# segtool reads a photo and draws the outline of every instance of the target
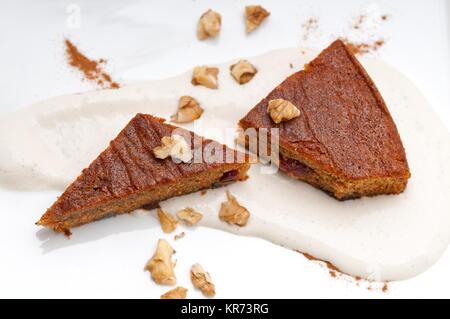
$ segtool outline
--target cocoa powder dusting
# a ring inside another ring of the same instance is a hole
[[[330,262],[323,260],[317,258],[307,253],[296,251],[301,253],[304,257],[310,261],[318,263],[326,269],[331,277],[337,279],[341,279],[351,283],[355,284],[359,287],[364,287],[370,291],[377,291],[385,293],[389,292],[389,282],[375,282],[368,280],[362,278],[358,276],[354,277],[343,272]]]
[[[318,28],[318,19],[314,17],[310,17],[303,25],[302,23],[303,35],[303,40],[306,41],[310,38],[311,34],[315,32]]]
[[[83,75],[84,79],[96,83],[99,87],[104,88],[118,89],[120,86],[118,83],[112,80],[112,77],[108,73],[103,70],[103,66],[107,61],[104,59],[99,59],[98,61],[90,59],[80,52],[78,48],[69,40],[65,38],[66,52],[66,56],[68,60],[69,65],[79,70]]]

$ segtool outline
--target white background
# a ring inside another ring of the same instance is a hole
[[[372,16],[389,14],[388,22],[369,25],[363,37],[383,36],[387,44],[375,55],[391,64],[411,78],[429,100],[446,125],[450,128],[450,4],[444,0],[418,1],[261,1],[111,1],[42,1],[2,1],[0,11],[0,113],[8,112],[56,95],[96,89],[93,84],[81,81],[81,75],[68,67],[64,57],[63,37],[69,37],[88,57],[108,59],[107,67],[114,79],[123,84],[149,79],[157,79],[175,75],[198,64],[216,63],[258,54],[278,48],[306,46],[321,49],[336,37],[348,35],[352,19],[361,14]],[[32,224],[55,197],[57,193],[17,193],[0,191],[0,212],[3,224],[36,241],[36,249],[31,249],[0,237],[0,297],[157,297],[167,289],[156,286],[136,264],[144,264],[153,251],[155,241],[161,234],[158,223],[147,216],[123,216],[101,222],[105,225],[96,238],[82,238],[82,231],[68,243],[64,238],[50,246],[45,244],[45,235]],[[450,297],[449,251],[427,272],[408,281],[390,284],[390,293],[371,292],[346,281],[333,279],[322,268],[306,260],[299,254],[257,239],[239,237],[213,230],[198,228],[186,230],[187,236],[176,243],[179,283],[189,288],[188,268],[193,262],[201,262],[210,272],[217,286],[218,297],[369,297]],[[218,40],[199,42],[195,36],[196,20],[209,7],[221,13],[223,21],[222,31]],[[244,34],[243,9],[246,4],[261,4],[272,13],[268,21],[250,36]],[[319,27],[306,42],[303,38],[302,24],[312,16],[319,18]],[[68,16],[80,8],[80,28],[69,27]],[[46,266],[39,279],[27,273],[27,268]],[[115,247],[108,247],[102,237],[116,236]],[[189,297],[201,297],[190,288]],[[136,242],[136,232],[140,240]]]

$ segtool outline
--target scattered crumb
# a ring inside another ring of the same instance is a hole
[[[194,85],[201,85],[211,89],[217,89],[218,87],[218,77],[219,69],[215,67],[199,66],[198,66],[194,68],[193,74],[191,82]]]
[[[202,14],[198,22],[197,29],[197,36],[199,40],[203,40],[216,37],[219,35],[221,28],[221,15],[211,9]]]
[[[200,192],[200,196],[203,196],[207,194],[207,190],[201,190]]]
[[[174,238],[175,241],[185,237],[185,232],[181,232],[181,233],[175,235]]]
[[[270,12],[269,12],[261,6],[259,5],[252,5],[250,6],[246,6],[245,8],[246,26],[246,33],[250,33],[260,26],[265,19],[270,15]]]
[[[257,70],[249,61],[245,60],[240,60],[238,63],[234,64],[230,67],[230,71],[233,78],[241,85],[247,83],[256,75],[257,71]]]
[[[183,96],[179,98],[179,103],[177,113],[171,116],[171,121],[178,123],[188,123],[200,118],[204,110],[200,105],[197,100],[190,96]]]
[[[171,290],[170,290],[162,295],[161,296],[160,298],[163,299],[185,299],[187,294],[187,289],[179,286]]]
[[[162,145],[154,148],[153,152],[156,158],[160,159],[164,159],[170,156],[174,159],[176,159],[186,163],[192,159],[192,153],[191,149],[184,138],[182,136],[174,134],[171,137],[167,136],[162,137],[161,142]]]
[[[294,67],[292,63],[289,63],[289,66],[292,70]]]
[[[356,21],[352,24],[352,28],[355,29],[361,29],[361,26],[362,28],[364,22],[366,19],[366,15],[360,15],[354,20]]]
[[[205,271],[200,264],[196,263],[191,268],[191,280],[195,288],[200,289],[204,295],[208,297],[212,297],[215,296],[215,286],[208,272]]]
[[[171,215],[160,208],[157,208],[157,212],[161,227],[164,233],[169,233],[173,232],[176,228],[178,223],[177,219]]]
[[[318,19],[314,17],[310,17],[306,22],[302,24],[303,36],[303,40],[306,41],[310,38],[311,34],[315,32],[318,28],[319,24],[318,23]]]
[[[203,217],[202,213],[198,212],[193,209],[189,207],[187,207],[182,210],[181,210],[176,214],[177,218],[186,224],[190,226],[197,224],[202,218]]]
[[[176,277],[174,272],[174,268],[176,263],[171,260],[172,256],[175,252],[166,240],[162,239],[159,239],[156,250],[154,254],[151,259],[147,263],[144,269],[150,272],[152,278],[157,284],[166,285],[172,285],[176,284]]]
[[[227,190],[227,202],[223,202],[219,212],[219,216],[220,220],[227,222],[227,223],[236,225],[242,227],[246,225],[250,216],[249,211],[244,207],[239,204],[234,196]]]
[[[300,110],[294,105],[290,102],[286,100],[282,99],[275,99],[269,101],[268,105],[267,112],[275,123],[278,124],[283,121],[287,121],[297,117],[300,115]]]
[[[350,283],[355,284],[360,287],[364,287],[370,291],[377,291],[385,293],[389,292],[389,282],[377,282],[364,279],[358,276],[355,277],[344,273],[331,263],[317,258],[311,255],[306,253],[300,252],[304,257],[311,261],[315,262],[319,264],[327,270],[329,274],[332,278],[344,280]]]
[[[374,52],[380,49],[385,43],[386,42],[382,39],[375,40],[374,42],[368,43],[360,43],[350,42],[347,38],[342,38],[343,42],[345,43],[352,53],[356,55],[360,55]]]
[[[388,14],[381,14],[377,11],[368,11],[353,18],[350,23],[349,28],[341,38],[347,45],[354,54],[360,55],[376,53],[385,43],[385,41],[380,34],[382,25],[388,18]]]

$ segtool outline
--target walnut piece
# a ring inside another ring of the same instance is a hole
[[[185,299],[187,294],[187,289],[179,286],[171,290],[170,290],[162,295],[161,296],[160,298],[163,299]]]
[[[240,84],[244,84],[248,82],[256,75],[257,71],[257,70],[249,61],[245,60],[240,60],[239,62],[231,66],[230,69],[232,77]]]
[[[213,10],[209,9],[209,10],[202,14],[198,22],[197,29],[197,36],[199,40],[203,40],[207,39],[211,37],[213,38],[217,36],[220,32],[221,28],[221,15]]]
[[[191,82],[194,85],[201,85],[211,89],[217,89],[218,87],[218,77],[219,69],[215,67],[199,66],[198,66],[194,68],[193,74]]]
[[[178,123],[188,123],[200,118],[204,110],[195,99],[190,96],[182,96],[179,100],[178,110],[177,113],[171,116],[171,121]]]
[[[162,137],[161,141],[162,145],[154,148],[153,152],[156,158],[164,159],[170,156],[174,159],[179,160],[186,163],[192,159],[192,153],[191,149],[184,138],[181,136],[175,134],[171,136],[166,136]]]
[[[177,219],[171,215],[160,208],[157,208],[157,213],[161,227],[164,233],[169,233],[173,232],[176,228],[178,223]]]
[[[191,268],[191,280],[195,288],[200,289],[205,296],[209,297],[213,297],[215,294],[215,286],[208,272],[205,271],[200,264],[196,263]]]
[[[246,25],[246,32],[249,33],[253,31],[262,24],[262,22],[271,14],[265,9],[259,5],[253,5],[249,6],[245,6]]]
[[[163,239],[159,239],[155,253],[145,266],[145,270],[148,270],[151,274],[152,279],[158,284],[165,285],[172,285],[176,284],[176,277],[174,271],[175,263],[171,260],[172,256],[175,252],[171,246],[169,245],[167,241]]]
[[[184,208],[184,209],[179,211],[176,215],[178,219],[182,221],[186,224],[190,226],[197,224],[202,218],[203,216],[202,214],[189,207]]]
[[[174,238],[175,241],[180,239],[184,237],[185,237],[185,232],[181,232],[181,233],[175,235]]]
[[[227,202],[223,202],[219,212],[219,216],[220,220],[227,222],[227,223],[236,225],[242,227],[246,225],[250,216],[249,211],[244,207],[239,204],[234,196],[227,190]]]
[[[275,123],[278,124],[283,121],[287,121],[297,117],[300,115],[300,110],[294,105],[290,102],[283,99],[275,99],[269,101],[267,111],[270,116]]]

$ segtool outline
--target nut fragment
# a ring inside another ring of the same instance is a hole
[[[257,70],[249,61],[245,60],[240,60],[239,62],[235,64],[230,67],[231,74],[236,81],[240,84],[244,84],[248,82],[254,77],[257,72]]]
[[[157,208],[157,212],[160,223],[162,230],[166,233],[170,233],[176,229],[178,222],[176,218],[171,215],[160,208]]]
[[[275,99],[269,101],[267,111],[270,116],[274,122],[278,124],[283,121],[287,121],[299,116],[300,112],[298,108],[290,102],[283,99]]]
[[[161,141],[162,145],[154,148],[153,152],[156,158],[164,159],[170,156],[174,159],[180,160],[185,163],[189,162],[192,158],[192,153],[191,149],[184,138],[182,136],[174,134],[171,137],[167,136],[162,137]]]
[[[191,82],[194,85],[201,85],[211,89],[217,89],[218,87],[218,77],[219,69],[215,67],[199,66],[198,66],[194,68],[193,74]]]
[[[170,290],[162,295],[161,296],[160,298],[163,299],[185,299],[187,294],[187,289],[179,286],[171,290]]]
[[[194,286],[198,289],[200,289],[205,296],[212,297],[215,295],[215,286],[208,272],[205,271],[200,264],[196,263],[191,268],[191,280]]]
[[[221,27],[221,15],[213,10],[209,9],[209,10],[202,14],[198,22],[197,29],[197,36],[199,40],[204,40],[210,37],[216,37],[220,33]]]
[[[152,279],[158,284],[165,285],[172,285],[176,284],[176,277],[174,271],[175,263],[170,259],[175,252],[171,246],[169,245],[167,241],[163,239],[159,239],[157,247],[155,252],[151,259],[147,263],[144,270],[148,270],[151,274]]]
[[[270,15],[270,12],[269,12],[261,6],[259,5],[253,5],[251,6],[246,6],[245,8],[246,24],[246,32],[249,33],[253,31],[258,27],[259,27],[264,20]]]
[[[228,201],[222,203],[220,208],[219,215],[220,220],[224,221],[230,224],[234,224],[242,227],[246,225],[250,216],[249,211],[244,207],[239,204],[234,196],[227,190],[227,197]]]
[[[202,218],[203,216],[202,214],[189,207],[187,207],[180,211],[176,214],[177,218],[185,223],[190,226],[197,224]]]
[[[179,100],[178,110],[176,114],[172,115],[171,120],[176,123],[186,123],[191,122],[197,119],[201,116],[203,112],[203,108],[200,107],[199,103],[195,99],[190,96],[182,96]]]

